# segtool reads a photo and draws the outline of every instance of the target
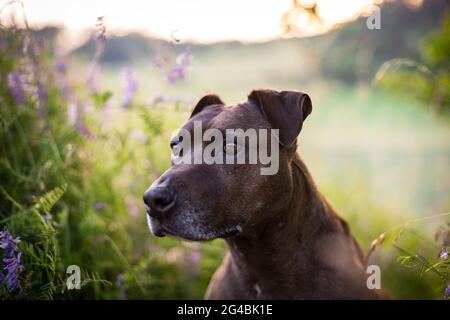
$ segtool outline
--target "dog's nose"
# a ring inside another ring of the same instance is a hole
[[[167,187],[157,186],[159,187],[154,187],[150,188],[146,191],[145,191],[143,199],[145,204],[150,208],[149,212],[148,212],[150,216],[156,216],[166,212],[173,206],[175,202],[175,198],[171,190]]]

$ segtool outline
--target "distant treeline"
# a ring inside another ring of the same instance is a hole
[[[189,46],[194,56],[200,56],[222,48],[227,50],[240,49],[245,45],[247,53],[253,49],[256,55],[261,47],[286,44],[286,50],[292,49],[292,42],[304,52],[308,52],[314,57],[320,68],[323,75],[350,83],[357,81],[366,81],[371,79],[383,62],[396,58],[420,59],[422,40],[433,31],[438,28],[443,17],[449,11],[450,5],[448,0],[425,0],[421,7],[414,9],[400,1],[385,3],[381,9],[381,30],[368,30],[365,21],[365,17],[338,27],[334,30],[325,34],[306,38],[276,40],[257,44],[244,44],[237,41],[217,43],[209,45],[197,44],[183,44]],[[149,37],[136,33],[121,36],[109,35],[104,52],[100,62],[111,65],[124,65],[150,59],[165,46],[171,44],[167,41]],[[90,58],[95,54],[96,45],[93,37],[71,52],[71,56]],[[35,32],[43,35],[51,48],[60,29],[56,27],[48,27]]]

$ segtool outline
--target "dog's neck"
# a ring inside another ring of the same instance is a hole
[[[227,240],[228,245],[230,249],[232,262],[237,268],[238,272],[247,273],[242,276],[251,282],[270,281],[274,276],[291,274],[294,266],[299,273],[308,274],[308,261],[311,257],[314,246],[313,241],[322,233],[333,227],[333,219],[334,213],[318,191],[305,165],[297,155],[291,164],[294,183],[292,197],[289,206],[255,225],[244,228],[243,234]],[[303,260],[305,264],[293,266],[289,264],[293,261]],[[301,259],[293,259],[295,257]]]

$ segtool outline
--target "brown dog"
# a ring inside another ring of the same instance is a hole
[[[275,175],[260,175],[261,164],[175,164],[156,181],[144,194],[150,228],[156,236],[168,235],[196,241],[225,238],[230,250],[209,284],[206,299],[367,299],[377,298],[377,292],[368,289],[363,254],[350,232],[347,223],[339,217],[318,191],[306,167],[296,152],[296,139],[301,130],[303,122],[312,110],[310,98],[306,94],[290,91],[255,90],[249,96],[248,101],[233,107],[226,106],[216,95],[207,95],[199,101],[183,129],[192,133],[195,121],[201,121],[202,129],[215,128],[221,131],[231,128],[279,129],[279,169]],[[176,136],[170,146],[175,149],[181,138]]]

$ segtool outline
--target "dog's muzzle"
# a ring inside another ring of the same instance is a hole
[[[161,220],[163,220],[169,211],[175,206],[176,200],[175,195],[169,187],[165,186],[158,186],[151,187],[145,191],[143,198],[146,208],[148,216],[149,224],[152,232],[157,236],[164,236],[162,225],[161,227]]]

